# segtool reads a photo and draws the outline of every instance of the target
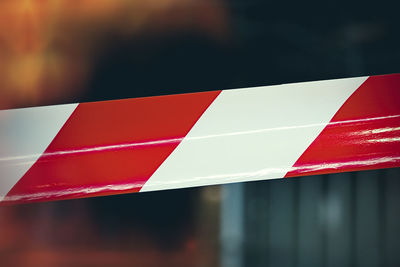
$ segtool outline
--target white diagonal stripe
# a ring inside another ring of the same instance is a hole
[[[178,146],[156,171],[140,191],[148,191],[234,182],[278,178],[282,178],[291,168],[295,162],[326,126],[342,105],[351,95],[368,77],[311,82],[223,91],[210,106]]]
[[[78,104],[63,105],[7,110],[0,111],[0,202],[11,189],[36,161],[45,150],[75,109]]]

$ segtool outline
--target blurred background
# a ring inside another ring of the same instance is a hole
[[[357,76],[400,73],[400,47],[398,7],[390,1],[369,2],[325,1],[194,0],[0,0],[0,109],[213,90]],[[400,266],[400,169],[372,171],[275,180],[176,190],[4,207],[0,207],[0,266],[184,266]]]

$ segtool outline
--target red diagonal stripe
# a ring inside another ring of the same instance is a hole
[[[82,196],[94,196],[108,194],[115,189],[117,193],[137,192],[176,147],[220,92],[210,92],[113,101],[80,104],[40,158],[9,192],[4,201],[9,202],[19,202],[76,198]]]
[[[328,125],[295,163],[292,170],[287,173],[286,177],[336,172],[395,167],[400,164],[400,75],[370,76],[341,107]]]

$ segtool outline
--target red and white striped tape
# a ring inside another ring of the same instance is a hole
[[[168,189],[305,175],[400,166],[400,75],[385,75],[240,89],[110,101],[18,109],[0,111],[0,200],[2,204],[7,203],[65,199],[122,193]]]

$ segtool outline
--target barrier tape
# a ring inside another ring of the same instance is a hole
[[[331,80],[260,87],[110,101],[27,108],[0,111],[0,204],[43,201],[158,190],[328,173],[394,167],[400,166],[400,74]]]

